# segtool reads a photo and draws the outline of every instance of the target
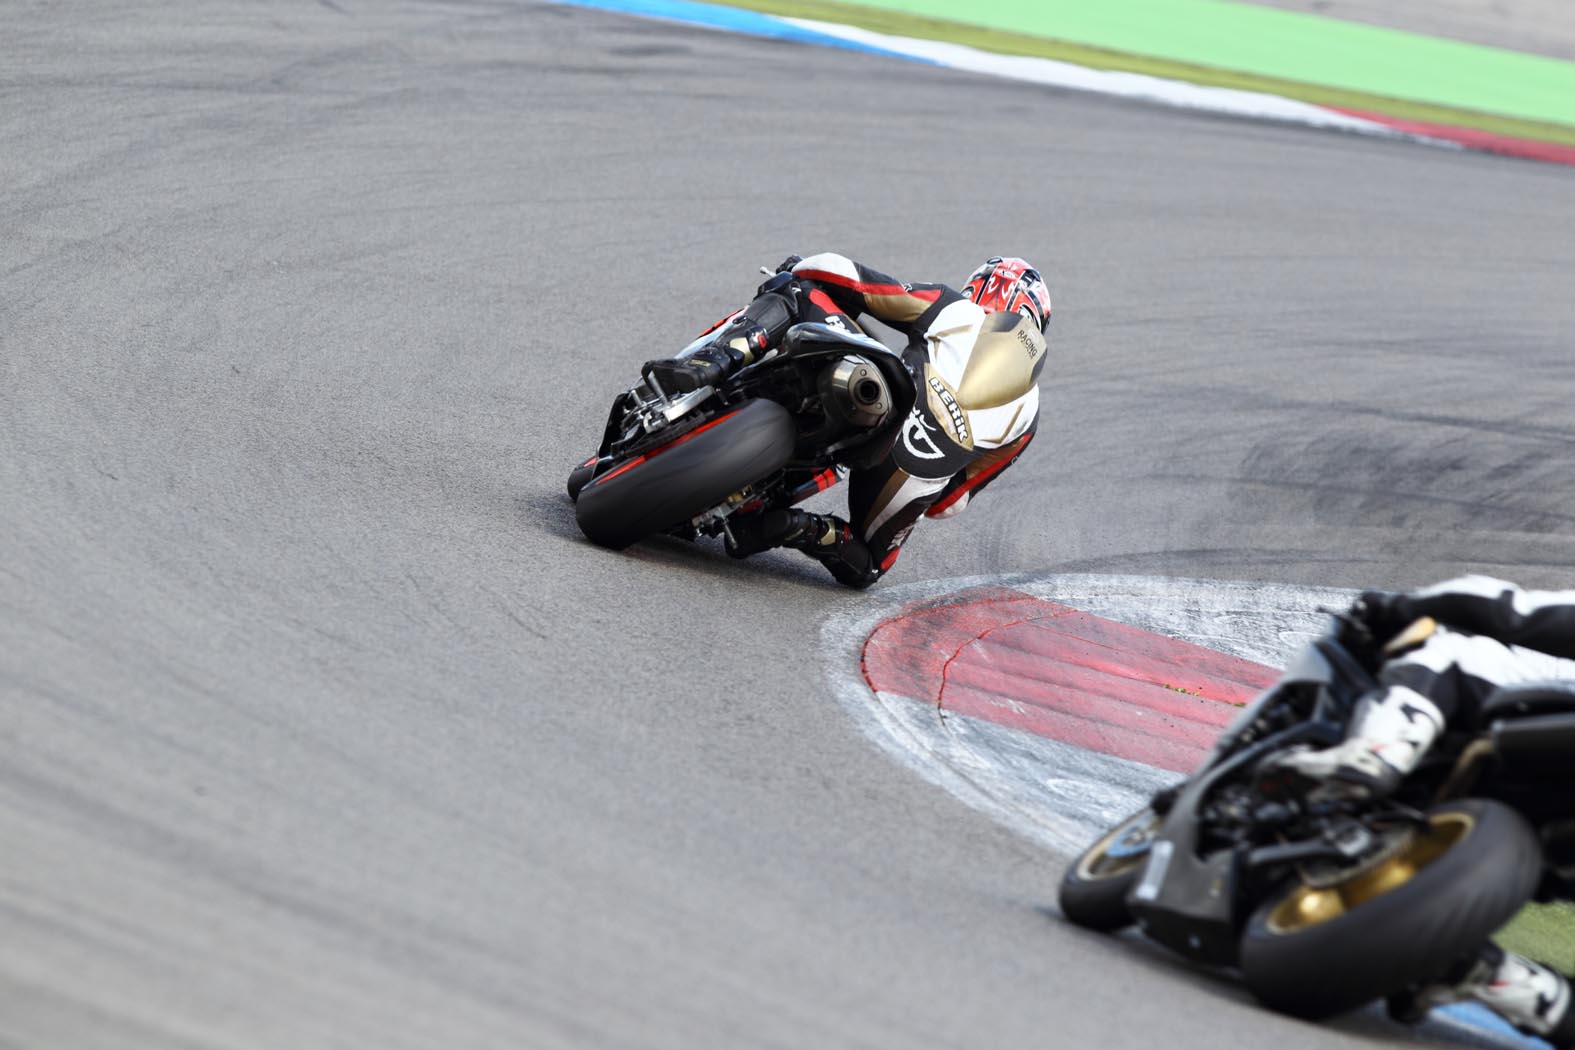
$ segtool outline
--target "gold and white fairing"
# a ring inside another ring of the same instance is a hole
[[[1043,335],[1031,321],[1016,314],[987,314],[976,304],[965,299],[943,308],[924,336],[930,360],[925,366],[920,396],[926,398],[930,414],[960,447],[982,453],[1010,445],[1030,429],[1037,415],[1039,399],[1037,377],[1043,366],[1046,346]],[[873,505],[876,509],[866,527],[866,538],[873,536],[902,508],[943,491],[949,479],[919,478],[897,470]],[[968,505],[966,493],[939,516],[953,517]]]
[[[1038,406],[1037,378],[1045,359],[1046,344],[1043,335],[1029,319],[1013,313],[987,313],[967,300],[951,304],[940,312],[924,336],[930,360],[925,369],[923,392],[932,414],[948,432],[948,436],[964,448],[984,450],[1002,447],[1022,435],[1034,420]]]

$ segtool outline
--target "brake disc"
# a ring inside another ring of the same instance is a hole
[[[1353,880],[1380,867],[1405,851],[1412,843],[1417,833],[1413,827],[1399,827],[1382,834],[1376,846],[1360,859],[1346,864],[1316,863],[1300,866],[1298,871],[1305,886],[1314,889],[1327,889]]]

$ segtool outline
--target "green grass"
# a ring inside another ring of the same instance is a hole
[[[764,13],[850,25],[882,33],[956,43],[995,53],[1053,59],[1099,69],[1145,74],[1199,84],[1269,93],[1331,107],[1381,113],[1397,119],[1465,127],[1508,136],[1575,146],[1575,127],[1361,93],[1350,90],[1202,66],[908,14],[826,0],[727,0],[728,5]]]
[[[1560,902],[1546,905],[1529,905],[1495,938],[1504,947],[1554,967],[1567,974],[1575,973],[1575,905]]]

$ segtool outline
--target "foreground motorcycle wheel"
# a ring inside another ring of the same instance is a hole
[[[1162,820],[1147,807],[1115,827],[1073,862],[1066,870],[1059,891],[1060,908],[1066,918],[1077,925],[1100,931],[1115,931],[1130,925],[1133,921],[1126,904],[1127,895],[1140,877],[1148,856],[1149,848]]]
[[[719,504],[731,494],[781,469],[793,454],[797,433],[793,418],[780,404],[764,399],[749,401],[659,446],[612,467],[579,489],[575,513],[581,532],[598,545],[620,550],[646,537],[666,531]]]
[[[1516,811],[1495,801],[1469,799],[1437,806],[1428,813],[1429,826],[1388,855],[1329,885],[1314,886],[1299,880],[1281,889],[1254,912],[1242,936],[1240,962],[1247,986],[1262,1003],[1278,1011],[1311,1020],[1332,1016],[1395,992],[1411,984],[1437,978],[1453,961],[1476,949],[1519,910],[1535,891],[1542,867],[1541,847],[1532,829]]]

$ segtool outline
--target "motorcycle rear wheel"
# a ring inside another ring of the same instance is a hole
[[[1540,843],[1530,826],[1514,809],[1492,800],[1468,799],[1439,805],[1428,812],[1429,827],[1385,859],[1331,885],[1314,886],[1301,879],[1290,882],[1259,906],[1247,923],[1241,942],[1240,964],[1248,988],[1265,1006],[1309,1020],[1326,1018],[1437,977],[1455,961],[1478,948],[1525,904],[1538,884],[1543,863]]]
[[[1147,807],[1114,827],[1068,866],[1061,882],[1059,900],[1061,911],[1068,920],[1086,928],[1108,932],[1125,928],[1134,922],[1126,904],[1127,896],[1140,877],[1148,857],[1147,844],[1161,825],[1161,819]]]
[[[798,435],[792,416],[780,405],[767,399],[749,400],[723,414],[608,469],[579,489],[576,500],[576,519],[581,530],[593,543],[620,550],[642,539],[683,524],[748,485],[779,471],[792,456]]]

